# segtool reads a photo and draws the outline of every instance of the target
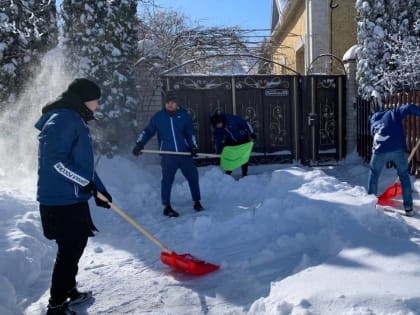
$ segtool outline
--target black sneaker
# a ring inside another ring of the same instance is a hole
[[[413,217],[415,215],[415,211],[412,209],[406,209],[405,211],[405,215],[409,217]]]
[[[165,206],[163,213],[165,216],[172,217],[178,217],[179,215],[170,205],[166,205],[168,206]]]
[[[193,205],[194,210],[198,212],[204,210],[204,209],[201,204],[200,201],[195,201],[194,206]]]
[[[69,291],[68,295],[69,299],[69,305],[81,304],[89,300],[93,297],[92,291],[81,292],[76,289],[78,288],[73,288],[73,289]]]
[[[69,303],[67,302],[64,303],[59,305],[54,306],[50,304],[49,303],[46,315],[78,315],[78,313],[74,311],[69,308]]]

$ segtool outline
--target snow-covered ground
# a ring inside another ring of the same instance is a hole
[[[238,179],[238,170],[231,176],[226,175],[216,166],[199,168],[203,204],[207,211],[194,213],[188,187],[182,175],[178,174],[173,189],[173,207],[182,215],[178,218],[164,218],[160,204],[160,167],[146,162],[145,154],[137,159],[118,157],[111,160],[102,157],[98,164],[98,172],[118,205],[168,247],[178,253],[188,253],[222,267],[218,271],[199,277],[173,270],[159,261],[160,249],[112,210],[98,208],[92,203],[92,214],[100,232],[90,240],[80,263],[78,281],[80,289],[94,290],[94,301],[74,308],[81,314],[236,314],[303,314],[345,314],[349,315],[396,314],[420,314],[420,226],[419,217],[409,218],[375,208],[375,198],[366,194],[367,166],[354,153],[335,167],[310,168],[294,165],[270,165],[250,166],[250,176]],[[33,315],[44,314],[48,296],[50,276],[55,256],[55,243],[43,238],[35,195],[35,170],[30,171],[23,181],[10,180],[7,169],[1,169],[0,176],[0,315],[18,314]],[[381,191],[395,180],[395,170],[385,170],[380,182]],[[419,203],[418,182],[414,182],[414,198]]]

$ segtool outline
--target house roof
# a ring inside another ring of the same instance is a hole
[[[273,0],[272,7],[272,24],[271,28],[272,36],[278,36],[283,32],[279,32],[281,28],[284,31],[288,27],[287,25],[296,18],[296,10],[300,10],[305,8],[305,4],[300,1],[284,0]]]

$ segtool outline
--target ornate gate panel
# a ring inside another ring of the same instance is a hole
[[[235,107],[238,114],[252,123],[257,135],[257,140],[254,148],[254,152],[263,153],[266,159],[272,160],[291,161],[294,157],[295,150],[294,145],[298,140],[297,129],[293,127],[295,115],[298,106],[296,90],[298,80],[296,76],[264,76],[235,76],[235,82],[236,96]]]
[[[214,147],[213,136],[210,121],[211,114],[217,111],[232,113],[232,80],[230,76],[226,77],[220,76],[216,77],[198,76],[176,76],[172,77],[168,77],[166,81],[166,89],[176,90],[179,100],[179,104],[190,113],[193,121],[193,126],[197,136],[197,142],[201,152],[214,153]]]
[[[312,75],[304,78],[303,90],[305,94],[303,96],[303,108],[302,124],[305,125],[303,139],[303,147],[302,160],[307,163],[314,164],[331,160],[339,160],[345,157],[345,82],[346,76],[338,76]]]

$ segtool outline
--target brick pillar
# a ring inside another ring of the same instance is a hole
[[[346,70],[347,79],[346,88],[346,133],[347,151],[348,155],[356,149],[357,141],[357,128],[356,130],[357,122],[357,110],[356,106],[357,98],[357,88],[356,75],[357,63],[355,58],[348,58],[350,59],[344,58],[343,62]],[[347,53],[346,52],[345,57],[346,57]]]

